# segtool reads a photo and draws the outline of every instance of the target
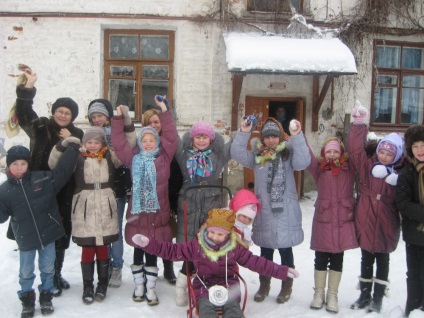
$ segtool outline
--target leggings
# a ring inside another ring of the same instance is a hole
[[[98,261],[103,260],[107,260],[109,259],[108,252],[108,245],[104,245],[100,246],[96,246],[86,247],[87,246],[82,247],[82,251],[81,262],[84,263],[90,263],[94,262],[95,258],[95,254],[97,256],[96,258]]]
[[[361,261],[361,277],[367,279],[371,279],[373,276],[373,266],[376,260],[377,265],[375,278],[385,281],[388,281],[389,269],[390,253],[371,253],[363,249],[361,249],[362,256]]]
[[[158,256],[147,253],[142,249],[138,248],[134,248],[133,261],[135,266],[136,265],[141,265],[145,264],[146,267],[157,267],[157,257]],[[144,257],[145,256],[146,261],[144,264]]]
[[[338,253],[333,253],[315,251],[315,270],[320,271],[326,271],[327,267],[331,270],[339,272],[342,272],[343,268],[343,264],[344,252]]]
[[[279,248],[278,250],[280,254],[281,260],[281,265],[285,265],[289,267],[294,268],[294,259],[293,252],[291,247],[287,248]],[[273,259],[274,249],[269,248],[261,247],[261,257],[263,257],[268,260],[273,261]]]

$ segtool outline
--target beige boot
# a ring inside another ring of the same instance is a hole
[[[312,309],[316,309],[317,310],[322,308],[324,303],[325,303],[325,291],[327,276],[327,271],[321,271],[315,270],[314,273],[314,277],[315,285],[314,289],[315,291],[313,300],[310,305],[311,310]]]
[[[331,313],[338,313],[339,310],[338,305],[338,289],[340,282],[342,274],[342,272],[340,272],[331,270],[329,271],[328,286],[327,295],[326,306],[326,310]]]
[[[277,297],[277,303],[283,304],[289,300],[292,292],[293,280],[292,278],[287,278],[286,281],[282,281],[282,286],[279,294]]]
[[[259,277],[260,285],[259,289],[254,296],[254,301],[258,302],[262,302],[269,293],[270,289],[270,283],[271,277],[268,277],[260,275]]]
[[[177,307],[178,306],[187,306],[188,304],[188,295],[187,286],[188,288],[187,276],[180,271],[179,271],[177,276],[176,285],[176,294],[175,299]]]

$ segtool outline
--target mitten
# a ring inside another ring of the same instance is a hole
[[[133,242],[141,247],[146,247],[149,243],[149,238],[141,234],[137,234],[133,236],[132,239]]]
[[[292,268],[288,268],[288,270],[287,277],[290,278],[296,278],[300,276],[298,275],[300,275],[298,271]]]
[[[356,101],[351,114],[353,118],[353,123],[356,124],[365,124],[365,120],[367,116],[368,112],[368,110],[358,101]]]
[[[376,165],[372,170],[371,172],[374,177],[379,178],[385,178],[388,174],[387,168],[383,165]]]
[[[80,145],[80,139],[76,137],[71,136],[69,137],[68,137],[61,141],[61,145],[64,147],[66,147],[71,143],[76,143],[74,144]]]
[[[166,98],[165,99],[162,95],[158,95],[157,98],[158,101],[161,102],[163,101],[168,111],[169,109],[170,111],[170,107],[168,102]]]
[[[392,173],[390,174],[386,177],[385,182],[393,186],[397,186],[398,174],[394,173]]]
[[[129,115],[129,107],[124,105],[121,105],[121,109],[123,120],[125,126],[131,125],[132,121]]]

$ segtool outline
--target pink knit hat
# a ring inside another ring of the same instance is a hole
[[[210,139],[212,142],[215,138],[215,132],[213,126],[208,123],[204,122],[199,122],[192,125],[190,132],[190,138],[193,139],[196,135],[201,134],[207,135]]]
[[[341,153],[341,148],[340,143],[336,140],[331,140],[325,145],[324,152],[325,153],[330,150],[334,150],[340,153]]]

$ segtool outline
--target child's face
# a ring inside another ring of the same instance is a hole
[[[141,143],[143,151],[148,152],[153,152],[156,148],[157,143],[156,140],[155,136],[153,134],[147,133],[149,134],[144,134],[141,140]]]
[[[212,229],[207,229],[208,233],[207,235],[210,240],[216,244],[219,244],[223,242],[227,239],[229,234],[226,234],[220,231],[216,231]]]
[[[414,156],[418,161],[423,162],[424,162],[424,141],[418,141],[413,143],[411,149]]]
[[[388,165],[392,163],[395,157],[395,155],[388,151],[384,149],[381,149],[378,153],[377,155],[378,159],[379,162],[384,165]]]
[[[204,134],[197,134],[199,135],[195,135],[193,139],[193,145],[196,149],[201,151],[206,149],[209,148],[209,147],[211,143],[210,137]]]
[[[340,159],[341,155],[340,152],[339,152],[335,150],[331,149],[326,152],[325,153],[325,159],[328,160],[335,160]]]
[[[101,142],[95,139],[88,139],[84,145],[84,147],[91,153],[96,153],[100,151],[102,149],[103,145]]]
[[[279,142],[279,136],[268,136],[264,138],[264,143],[266,147],[270,148],[274,148],[278,146]]]
[[[28,169],[28,162],[25,160],[19,159],[21,160],[16,160],[9,165],[9,169],[12,175],[15,176],[16,179],[21,179]]]
[[[161,123],[159,117],[156,115],[154,115],[150,117],[148,121],[148,125],[152,127],[156,130],[159,135],[161,131]]]
[[[250,225],[251,224],[253,220],[250,218],[244,215],[240,214],[237,215],[237,220],[242,223],[246,225]]]
[[[106,122],[108,119],[108,117],[101,113],[96,113],[98,112],[91,114],[91,120],[94,125],[98,127],[104,127]]]

